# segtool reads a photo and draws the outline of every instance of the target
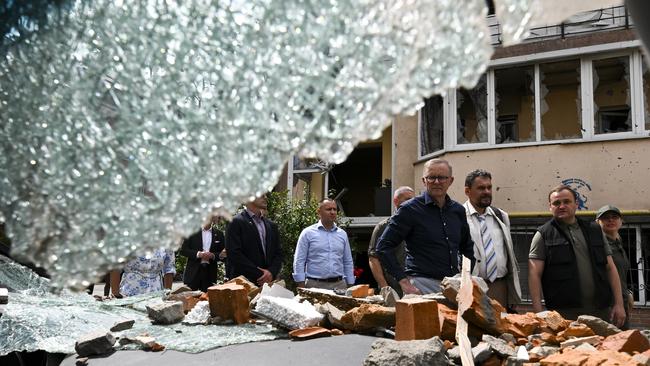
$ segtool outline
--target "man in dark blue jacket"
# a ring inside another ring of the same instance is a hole
[[[446,194],[454,180],[451,165],[444,159],[431,159],[424,164],[422,182],[427,191],[403,204],[391,219],[377,246],[377,251],[384,267],[399,282],[404,294],[420,294],[440,292],[440,281],[447,276],[452,276],[459,272],[459,253],[474,261],[473,244],[469,231],[464,207]],[[395,249],[404,240],[406,244],[406,253],[405,268],[401,268],[395,256]]]

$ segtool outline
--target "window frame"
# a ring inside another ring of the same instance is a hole
[[[487,79],[488,141],[480,143],[459,144],[457,140],[456,89],[448,89],[443,96],[443,148],[425,155],[422,154],[422,114],[418,111],[417,135],[418,139],[418,161],[440,156],[448,152],[547,145],[554,144],[566,144],[646,138],[650,137],[650,129],[646,129],[644,106],[642,56],[639,40],[619,42],[573,49],[559,50],[495,60],[491,61],[486,72]],[[541,132],[540,65],[549,62],[555,62],[570,59],[580,59],[581,129],[582,137],[557,140],[542,140]],[[511,67],[530,66],[534,66],[535,140],[531,141],[496,144],[495,70]],[[594,113],[593,86],[593,60],[627,56],[629,64],[630,110],[632,122],[631,131],[596,134],[594,129],[596,125]]]

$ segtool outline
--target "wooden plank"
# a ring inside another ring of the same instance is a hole
[[[462,299],[472,299],[472,282],[470,273],[471,267],[471,260],[463,256],[461,275],[461,283],[460,290],[457,297],[458,303],[458,311],[456,331],[456,340],[459,345],[462,364],[464,366],[474,366],[471,344],[467,335],[468,327],[468,323],[460,315],[471,306],[471,301],[462,301]],[[470,296],[462,296],[468,292]]]

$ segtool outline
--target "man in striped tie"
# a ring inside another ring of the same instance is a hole
[[[469,173],[465,180],[465,193],[468,199],[464,204],[471,236],[474,243],[474,255],[477,261],[472,274],[484,278],[489,287],[488,296],[498,301],[505,307],[511,307],[519,303],[521,299],[521,292],[518,273],[518,264],[514,253],[510,230],[510,222],[507,213],[496,207],[491,207],[492,199],[492,189],[491,174],[485,170],[479,169]]]

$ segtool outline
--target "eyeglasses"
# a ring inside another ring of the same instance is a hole
[[[427,176],[426,175],[425,180],[430,183],[435,183],[433,182],[438,181],[439,183],[443,183],[447,181],[450,177],[448,176]]]

